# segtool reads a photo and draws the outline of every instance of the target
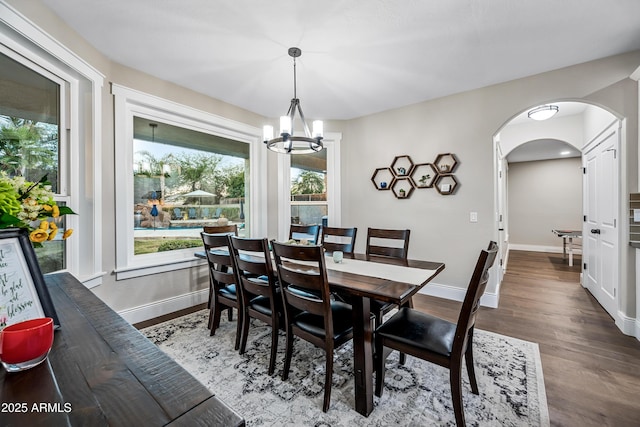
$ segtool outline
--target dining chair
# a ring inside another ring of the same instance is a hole
[[[410,229],[387,229],[373,228],[369,227],[367,233],[366,254],[391,258],[406,261],[408,254],[408,249],[410,238]],[[374,323],[374,328],[379,327],[382,323],[384,315],[396,307],[395,304],[371,300],[370,309],[375,318]],[[401,354],[400,360],[403,365],[406,359],[404,354]],[[412,299],[409,299],[406,305],[413,308]]]
[[[279,330],[283,323],[283,316],[282,301],[276,281],[270,254],[269,243],[266,238],[260,239],[242,238],[230,237],[232,258],[237,276],[237,281],[240,286],[240,294],[242,302],[242,322],[243,326],[239,350],[240,354],[245,354],[251,318],[256,318],[270,325],[272,330],[271,334],[272,338],[268,374],[272,375],[275,369],[275,363],[277,352]]]
[[[210,234],[231,234],[237,237],[238,231],[237,224],[230,224],[228,225],[207,226],[203,226],[203,232]]]
[[[353,253],[356,239],[357,231],[356,227],[349,228],[331,227],[322,227],[321,234],[321,243],[324,249],[328,252],[341,251],[345,253]]]
[[[410,238],[410,229],[382,229],[369,227],[367,232],[366,255],[372,255],[383,256],[397,259],[406,260],[408,256],[408,250]]]
[[[453,323],[408,307],[403,307],[375,331],[376,365],[376,381],[375,394],[380,398],[383,392],[386,356],[384,348],[394,349],[449,369],[450,385],[456,422],[457,426],[465,426],[462,396],[462,358],[464,357],[472,391],[476,396],[479,392],[474,369],[472,344],[474,328],[480,298],[484,292],[489,278],[489,270],[495,261],[498,248],[496,242],[491,242],[487,250],[481,251],[464,298],[457,322]]]
[[[320,231],[320,226],[316,224],[317,225],[309,225],[291,224],[290,227],[289,239],[293,239],[297,240],[306,239],[312,244],[317,245]]]
[[[208,263],[210,276],[210,312],[208,325],[210,330],[210,336],[215,335],[215,331],[219,326],[222,311],[228,310],[228,320],[232,322],[232,316],[233,308],[238,309],[238,315],[236,335],[235,350],[239,349],[242,328],[241,305],[241,301],[238,295],[236,283],[237,279],[229,250],[230,246],[229,235],[225,234],[210,234],[202,232],[201,235],[203,242]]]
[[[293,340],[296,336],[324,350],[326,359],[323,411],[327,412],[329,408],[332,382],[334,349],[338,348],[353,338],[352,308],[349,304],[331,299],[322,246],[316,245],[303,246],[282,244],[272,240],[272,244],[285,312],[286,349],[282,380],[287,381],[290,368],[293,350]],[[306,264],[302,268],[296,268],[295,263],[301,261]]]

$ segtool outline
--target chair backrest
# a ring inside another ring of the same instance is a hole
[[[322,247],[318,245],[286,245],[273,240],[271,241],[287,319],[291,317],[296,310],[303,310],[319,316],[324,316],[324,325],[327,337],[333,337],[333,323],[331,311],[331,302],[324,256]],[[294,264],[300,261],[305,262],[304,266]]]
[[[357,232],[357,228],[322,227],[322,245],[326,251],[332,252],[337,251],[341,251],[345,253],[353,253],[354,250]]]
[[[408,250],[410,235],[410,230],[408,229],[401,230],[391,229],[386,229],[370,228],[369,226],[367,235],[366,252],[367,255],[377,255],[406,260],[408,256]],[[395,240],[397,244],[396,246],[386,246],[386,244],[391,245],[391,240]]]
[[[233,262],[230,256],[230,236],[226,234],[210,234],[203,232],[201,234],[209,267],[211,278],[216,284],[223,286],[236,283],[236,276],[233,267]]]
[[[215,212],[214,217],[215,219],[219,218],[222,212],[222,208],[220,207],[218,207]]]
[[[194,208],[188,208],[188,217],[191,219],[195,219],[197,215],[196,214],[196,209]]]
[[[173,210],[175,219],[182,219],[182,210],[178,208],[174,208]]]
[[[311,244],[317,244],[320,231],[320,225],[309,225],[291,224],[290,227],[289,239],[299,240],[303,239],[307,239]]]
[[[462,356],[465,351],[470,332],[474,326],[479,306],[479,301],[485,290],[489,279],[489,270],[494,263],[497,255],[498,247],[497,242],[491,241],[487,250],[482,250],[478,259],[468,286],[459,316],[454,339],[452,354]]]
[[[270,298],[272,302],[272,310],[276,301],[276,282],[269,247],[269,243],[266,238],[258,239],[242,238],[231,236],[230,238],[232,258],[238,278],[238,283],[242,286],[243,298],[249,298],[249,294],[266,296]]]
[[[203,226],[203,232],[209,234],[232,234],[236,237],[238,235],[237,224],[228,224],[230,225],[210,226]]]

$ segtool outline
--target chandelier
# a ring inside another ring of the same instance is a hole
[[[528,112],[528,117],[534,120],[543,121],[541,120],[546,120],[552,117],[559,111],[559,107],[555,105],[543,105],[533,109]]]
[[[286,116],[280,116],[280,136],[274,139],[274,126],[266,125],[263,130],[264,142],[268,149],[279,153],[290,154],[307,154],[317,152],[323,150],[323,122],[319,120],[313,121],[312,126],[313,131],[311,132],[306,122],[300,105],[300,101],[297,97],[296,72],[296,58],[301,56],[302,52],[298,47],[292,47],[288,49],[288,54],[293,58],[294,86],[293,98]],[[304,128],[305,136],[296,136],[293,131],[294,117],[297,110]]]

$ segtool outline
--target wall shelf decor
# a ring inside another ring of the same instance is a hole
[[[393,161],[391,165],[391,169],[396,176],[399,177],[409,176],[412,172],[414,165],[411,159],[408,155],[404,155],[400,156],[396,156]]]
[[[414,163],[409,155],[395,156],[389,167],[376,168],[371,179],[377,190],[390,190],[397,199],[408,199],[415,189],[431,188],[435,187],[438,193],[442,195],[452,195],[460,185],[453,174],[459,164],[457,157],[452,153],[442,153],[437,155],[433,163]]]
[[[437,169],[440,174],[452,174],[458,166],[458,161],[455,155],[451,153],[445,153],[441,154],[438,154],[434,163]]]
[[[434,181],[438,174],[438,172],[434,164],[430,163],[424,163],[420,164],[416,164],[414,167],[410,178],[416,188],[432,188]]]
[[[437,191],[442,195],[450,195],[454,193],[458,186],[458,182],[453,174],[440,174],[436,179],[434,185]]]
[[[393,184],[395,180],[395,176],[390,168],[387,167],[383,168],[377,168],[371,178],[374,185],[378,190],[389,190]]]
[[[396,198],[400,199],[409,198],[414,189],[414,185],[408,177],[404,177],[402,178],[397,178],[394,182],[392,186],[392,191]]]

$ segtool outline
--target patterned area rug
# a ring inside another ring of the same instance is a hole
[[[327,413],[322,412],[324,372],[324,352],[301,340],[296,339],[289,378],[285,383],[281,379],[285,339],[281,332],[275,375],[267,376],[271,328],[254,319],[250,329],[246,354],[240,355],[234,349],[236,323],[227,321],[225,315],[215,336],[210,337],[206,326],[208,311],[204,310],[174,320],[143,329],[145,335],[244,418],[249,426],[379,426],[400,425],[423,426],[455,426],[447,369],[408,356],[405,367],[398,364],[397,351],[389,355],[385,389],[382,398],[374,397],[374,410],[367,418],[354,411],[352,347],[350,342],[335,353],[331,406]],[[468,426],[549,426],[549,418],[539,353],[537,344],[488,332],[476,330],[474,342],[474,356],[480,396],[472,394],[464,371],[463,396],[465,417]]]

